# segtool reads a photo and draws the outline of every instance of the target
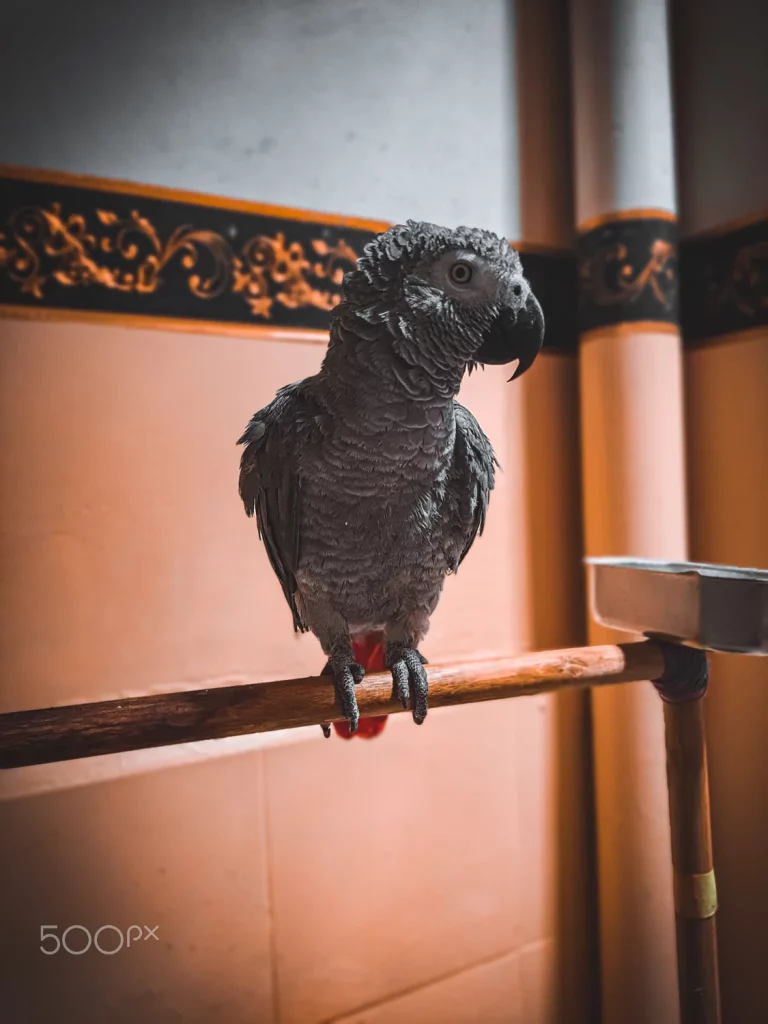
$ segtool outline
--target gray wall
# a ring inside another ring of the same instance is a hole
[[[763,0],[673,0],[672,8],[675,37],[675,69],[678,169],[682,234],[705,231],[746,216],[752,216],[768,208],[768,4]]]
[[[132,0],[123,4],[109,0],[3,0],[0,13],[0,162],[127,179],[260,201],[396,220],[413,217],[451,224],[462,220],[518,237],[517,156],[514,102],[512,5],[502,0],[382,0]]]

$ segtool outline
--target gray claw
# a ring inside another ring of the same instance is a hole
[[[413,691],[413,718],[416,724],[422,724],[428,713],[428,679],[423,666],[427,662],[420,653],[412,648],[393,646],[387,650],[387,664],[392,674],[395,694],[400,700],[405,709]]]
[[[359,712],[354,687],[361,682],[365,674],[365,670],[362,666],[351,660],[346,656],[332,656],[327,662],[320,675],[332,675],[334,682],[336,696],[345,718],[349,721],[350,729],[353,733],[357,731],[359,720]],[[329,723],[323,723],[321,727],[326,738],[330,737],[331,731]]]
[[[320,727],[326,740],[331,737],[331,723],[321,723]],[[333,673],[330,660],[328,660],[325,665],[320,674],[323,675],[333,676]]]
[[[393,679],[395,695],[400,699],[403,709],[407,709],[410,696],[409,677],[408,667],[404,660],[397,660],[390,666]]]

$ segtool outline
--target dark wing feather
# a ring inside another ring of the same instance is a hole
[[[469,551],[476,537],[483,532],[490,495],[495,483],[495,468],[499,465],[490,442],[471,413],[456,401],[455,405],[456,435],[451,486],[455,496],[454,510],[457,521],[456,552],[451,570],[455,572]]]
[[[309,628],[302,620],[296,601],[296,576],[300,547],[301,486],[299,463],[301,424],[307,421],[303,406],[300,382],[282,389],[271,403],[253,417],[238,443],[245,445],[240,464],[239,492],[248,516],[256,516],[258,531],[291,610],[295,631],[305,632]]]

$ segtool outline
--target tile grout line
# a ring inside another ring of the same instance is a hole
[[[267,792],[268,788],[267,784],[268,768],[265,750],[260,751],[261,768],[260,777],[261,781],[262,823],[262,830],[264,838],[265,856],[265,866],[267,889],[267,917],[269,933],[270,977],[271,985],[272,1024],[280,1024],[281,1019],[278,978],[276,936],[274,882],[272,864],[271,834]]]
[[[419,991],[447,981],[464,973],[495,963],[511,956],[516,958],[538,946],[543,946],[552,940],[551,936],[527,942],[520,946],[465,964],[460,967],[403,989],[371,1002],[346,1010],[342,1013],[318,1022],[318,1024],[342,1024],[356,1015],[387,1004]]]

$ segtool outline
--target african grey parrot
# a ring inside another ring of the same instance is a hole
[[[493,448],[472,414],[455,400],[465,371],[479,364],[519,362],[512,380],[531,365],[542,344],[544,324],[541,308],[522,272],[519,256],[507,241],[490,232],[461,226],[454,230],[411,220],[375,237],[343,281],[341,300],[332,314],[329,345],[319,373],[281,389],[270,404],[254,415],[238,443],[243,445],[238,488],[248,516],[256,515],[259,532],[293,616],[294,629],[315,633],[328,660],[324,673],[332,674],[341,709],[354,733],[360,720],[354,688],[366,671],[355,660],[352,641],[374,633],[382,635],[385,663],[393,675],[394,691],[406,708],[413,693],[413,718],[418,725],[426,718],[428,682],[419,648],[440,595],[446,574],[456,571],[483,527],[496,464]]]

